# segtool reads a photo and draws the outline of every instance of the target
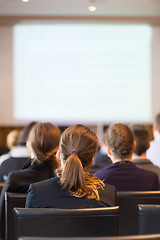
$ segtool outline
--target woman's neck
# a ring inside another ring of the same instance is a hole
[[[116,158],[112,159],[112,162],[115,163],[124,161],[128,161],[132,162],[132,159],[131,158],[121,159],[114,159]]]

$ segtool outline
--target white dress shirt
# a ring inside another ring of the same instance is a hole
[[[160,137],[155,138],[153,141],[150,142],[150,146],[146,153],[147,158],[155,165],[159,167],[160,167]]]

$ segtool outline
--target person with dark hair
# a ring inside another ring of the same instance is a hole
[[[54,125],[50,123],[46,122],[47,123],[38,123],[33,126],[30,132],[27,142],[27,146],[31,154],[32,160],[30,164],[23,169],[18,171],[11,172],[8,176],[8,178],[2,190],[0,201],[0,228],[1,238],[4,239],[4,228],[5,224],[4,219],[5,221],[4,214],[4,200],[5,192],[26,193],[28,189],[30,184],[36,182],[51,178],[55,176],[55,171],[58,166],[58,162],[56,156],[57,150],[59,145],[60,137],[60,132],[59,128]]]
[[[8,158],[3,161],[0,167],[0,182],[4,182],[7,180],[8,174],[12,171],[14,171],[22,169],[26,164],[30,164],[31,158],[30,159],[30,154],[26,146],[26,144],[27,138],[32,128],[36,123],[37,122],[32,122],[27,125],[27,126],[23,128],[17,141],[17,143],[11,150],[9,154]]]
[[[26,146],[27,141],[29,134],[31,130],[34,126],[34,125],[38,123],[35,121],[33,121],[30,123],[24,128],[22,130],[19,138],[18,141],[17,145],[24,146]]]
[[[57,170],[57,177],[44,181],[38,183],[32,184],[29,189],[26,201],[26,207],[33,208],[72,208],[70,209],[79,208],[92,208],[101,207],[114,206],[116,201],[116,194],[115,187],[105,184],[99,179],[90,174],[87,170],[87,167],[92,164],[93,158],[97,148],[98,140],[96,134],[88,128],[80,124],[78,124],[68,128],[62,133],[61,138],[60,144],[58,152],[58,156],[61,162],[61,168]]]
[[[136,163],[136,166],[144,169],[152,171],[156,173],[159,179],[159,183],[160,181],[160,168],[154,165],[150,160],[146,158],[146,152],[150,145],[149,140],[149,134],[147,128],[143,125],[138,124],[134,124],[130,126],[130,128],[133,134],[135,142],[136,142],[136,148],[133,154],[132,160],[135,165]]]
[[[136,144],[134,140],[133,135],[131,131],[128,126],[122,123],[115,123],[110,125],[105,135],[105,138],[107,146],[107,150],[110,157],[113,163],[113,164],[109,166],[102,169],[93,175],[99,178],[105,183],[111,184],[116,186],[117,191],[150,191],[159,190],[159,183],[157,175],[153,172],[138,168],[132,161],[132,155],[136,148]]]
[[[158,114],[157,115],[155,119],[155,123],[153,125],[153,131],[154,141],[153,139],[150,143],[150,146],[147,151],[146,154],[147,158],[150,159],[151,162],[155,165],[159,167],[160,167],[160,113]]]
[[[102,141],[99,141],[99,146],[97,151],[94,157],[94,159],[93,163],[88,169],[88,171],[92,174],[96,172],[104,167],[112,164],[112,162],[108,155],[106,148],[106,144],[105,144],[104,140],[100,140]]]

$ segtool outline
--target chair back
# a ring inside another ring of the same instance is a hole
[[[54,237],[49,238],[45,237],[46,238],[38,237],[22,237],[18,239],[21,240],[160,240],[160,234],[152,234],[150,235],[139,235],[121,236],[105,237],[85,237],[81,238],[77,237],[71,238],[52,238]]]
[[[153,234],[160,233],[160,205],[144,204],[145,205],[142,204],[138,205],[138,234]]]
[[[118,204],[120,208],[119,228],[119,233],[117,234],[121,236],[128,235],[136,235],[138,232],[138,221],[137,210],[138,204],[159,204],[160,202],[160,191],[148,191],[142,192],[138,191],[136,192],[118,192],[117,195],[118,200]]]
[[[46,237],[86,237],[91,236],[89,237],[104,236],[114,236],[118,234],[118,227],[119,207],[118,206],[114,207],[85,209],[69,209],[39,208],[35,209],[27,208],[18,208],[14,209],[14,240],[17,240],[21,236]]]
[[[13,209],[16,207],[25,207],[26,197],[27,194],[23,194],[13,193],[6,192],[5,195],[5,240],[13,240],[14,231],[13,230],[13,223],[14,219],[13,214]]]

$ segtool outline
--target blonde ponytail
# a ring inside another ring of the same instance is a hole
[[[89,174],[87,170],[83,168],[83,166],[77,154],[76,153],[72,153],[67,159],[60,174],[60,179],[62,186],[70,192],[73,196],[81,198],[82,197],[86,196],[90,199],[94,199],[99,200],[99,196],[98,189],[103,189],[104,185],[102,181],[90,174]]]
[[[61,175],[61,181],[62,185],[70,191],[73,189],[71,188],[83,188],[83,187],[85,183],[85,178],[83,172],[83,167],[81,162],[77,154],[75,153],[74,153],[70,155],[65,162]]]

